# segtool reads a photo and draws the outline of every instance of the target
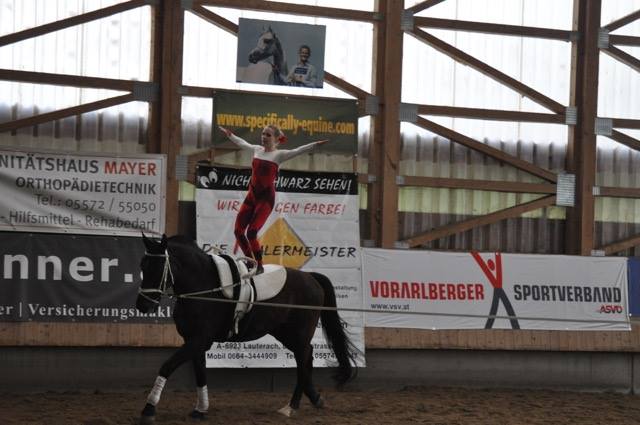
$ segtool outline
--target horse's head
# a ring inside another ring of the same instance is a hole
[[[163,294],[164,294],[169,286],[173,285],[173,277],[171,271],[167,237],[163,235],[161,240],[148,239],[144,234],[142,236],[145,247],[145,253],[141,261],[140,266],[142,274],[142,280],[136,302],[136,308],[143,313],[147,313],[159,305]]]
[[[248,58],[249,62],[254,64],[271,56],[279,54],[280,56],[282,53],[282,48],[279,41],[271,27],[266,28],[258,39],[256,47],[249,52]]]

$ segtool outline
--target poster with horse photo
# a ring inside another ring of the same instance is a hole
[[[240,18],[238,36],[237,68],[236,81],[238,82],[313,88],[323,88],[326,26]]]

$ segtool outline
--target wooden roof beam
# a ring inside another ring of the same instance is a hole
[[[155,1],[147,0],[132,0],[82,14],[59,20],[53,22],[0,37],[0,47],[39,36],[52,32],[78,25],[86,23],[120,13],[136,8],[156,3]]]
[[[609,41],[611,44],[618,45],[636,46],[640,46],[640,37],[634,36],[619,35],[609,34]]]
[[[617,142],[625,145],[634,150],[640,151],[640,140],[634,138],[618,131],[613,130],[611,135],[606,136]]]
[[[333,19],[360,21],[375,23],[381,20],[381,15],[374,12],[362,11],[349,9],[325,7],[308,5],[285,3],[271,1],[257,0],[194,0],[194,6],[213,6],[256,11],[297,15],[321,17]]]
[[[405,10],[408,12],[414,14],[416,14],[424,10],[425,10],[445,1],[446,0],[425,0]]]
[[[610,197],[640,199],[640,188],[621,187],[617,187],[597,186],[597,194],[594,196],[605,197]]]
[[[166,199],[165,231],[168,235],[177,233],[179,226],[179,214],[178,197],[179,189],[176,160],[182,146],[182,95],[180,91],[182,85],[184,30],[185,11],[182,6],[186,2],[165,0],[160,3],[157,16],[157,36],[161,38],[156,54],[154,65],[161,72],[154,77],[160,84],[162,95],[159,100],[156,110],[158,114],[153,119],[155,137],[159,138],[154,147],[167,156],[166,179]]]
[[[618,48],[610,45],[610,46],[601,50],[602,52],[607,54],[618,61],[632,68],[637,72],[640,72],[640,60]]]
[[[635,129],[640,129],[640,119],[632,119],[614,118],[610,118],[612,123],[612,127],[616,128]]]
[[[605,29],[611,32],[637,20],[640,19],[640,9],[610,23],[603,27]]]
[[[209,87],[199,86],[181,85],[179,91],[182,96],[195,97],[201,97],[210,98],[216,95],[217,92],[244,94],[248,94],[263,95],[268,93],[256,91],[227,89],[220,89]],[[325,97],[296,94],[286,94],[287,97],[298,99],[321,100],[336,100],[336,97]],[[337,80],[342,81],[341,80],[336,77]]]
[[[33,116],[17,120],[0,123],[0,133],[15,130],[19,128],[32,126],[48,122],[97,110],[102,109],[136,100],[135,96],[130,93],[128,94],[114,97],[72,107]]]
[[[210,87],[194,86],[182,86],[180,91],[183,96],[194,97],[199,97],[210,98],[214,96],[216,90]]]
[[[597,249],[603,251],[605,255],[611,255],[630,248],[640,245],[640,235],[636,235],[631,237],[602,246]]]
[[[574,0],[572,29],[580,32],[582,36],[572,44],[571,57],[571,80],[570,105],[575,106],[577,110],[576,124],[568,127],[568,139],[565,168],[567,172],[575,175],[575,206],[566,209],[567,214],[565,230],[565,254],[590,256],[594,248],[595,204],[593,189],[595,185],[597,144],[594,123],[597,117],[599,61],[598,41],[601,16],[601,0]]]
[[[449,106],[433,105],[418,105],[418,114],[423,115],[428,115],[445,116],[475,119],[502,121],[528,122],[566,124],[565,114],[560,114],[538,113],[518,111],[498,110]]]
[[[369,186],[369,194],[377,192],[380,230],[380,248],[392,248],[398,239],[399,232],[398,205],[398,187],[396,181],[400,164],[400,144],[401,132],[400,110],[402,87],[402,60],[404,47],[402,26],[403,8],[403,2],[398,0],[378,0],[379,11],[385,15],[384,30],[384,37],[381,43],[375,43],[374,52],[375,64],[374,79],[375,95],[379,97],[382,105],[380,113],[374,117],[374,129],[376,124],[380,124],[379,130],[374,130],[373,144],[378,145],[380,149],[375,149],[377,157],[369,156],[369,166],[377,175],[378,181]],[[371,214],[378,214],[374,209]]]
[[[527,212],[554,205],[557,197],[553,195],[540,198],[536,200],[521,204],[485,215],[473,218],[434,229],[401,241],[401,243],[413,247],[419,246],[432,241],[469,230],[473,228],[494,223],[505,219],[518,217]]]
[[[437,50],[451,57],[457,61],[471,67],[524,96],[528,97],[542,106],[551,110],[559,114],[564,114],[567,108],[558,102],[540,93],[526,85],[494,68],[432,35],[419,29],[415,29],[408,32],[418,39],[428,44]]]
[[[469,148],[479,152],[536,176],[549,181],[553,183],[557,183],[557,176],[555,173],[537,166],[526,161],[494,148],[462,134],[421,117],[418,117],[415,124],[423,128],[448,139],[454,142],[459,143]]]
[[[511,36],[517,36],[558,40],[570,42],[579,36],[578,32],[545,28],[509,25],[470,21],[465,21],[427,17],[414,17],[414,23],[415,27],[424,27],[448,30],[454,30]]]
[[[227,19],[211,11],[200,5],[194,5],[189,11],[205,20],[206,21],[213,24],[226,31],[233,35],[237,35],[238,31],[238,25]]]
[[[371,95],[371,94],[365,91],[330,73],[325,70],[324,75],[324,81],[329,83],[348,94],[362,100]]]
[[[454,178],[445,178],[421,176],[399,176],[400,186],[407,186],[424,187],[448,189],[462,189],[511,193],[557,194],[556,184],[542,183],[514,182],[493,180],[462,179]]]
[[[27,83],[56,85],[85,88],[102,89],[121,91],[132,91],[143,85],[155,85],[150,82],[92,77],[66,74],[60,74],[0,69],[0,80],[13,81]]]

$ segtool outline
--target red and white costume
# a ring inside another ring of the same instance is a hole
[[[246,257],[252,257],[262,266],[262,251],[257,236],[259,231],[265,223],[274,207],[275,199],[275,184],[280,164],[298,155],[308,152],[314,148],[317,142],[310,143],[291,150],[283,150],[277,149],[268,153],[263,146],[250,144],[238,136],[232,134],[228,136],[232,142],[244,150],[253,150],[252,173],[247,194],[236,218],[234,233],[238,244]]]

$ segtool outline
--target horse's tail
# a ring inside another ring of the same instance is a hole
[[[333,377],[339,387],[340,387],[357,376],[357,368],[355,363],[355,359],[360,350],[355,346],[346,333],[343,325],[344,323],[338,314],[337,310],[321,310],[321,320],[326,341],[334,353],[338,361],[338,369]],[[323,307],[337,307],[334,288],[330,280],[323,274],[312,272],[313,276],[321,285],[325,293]]]

